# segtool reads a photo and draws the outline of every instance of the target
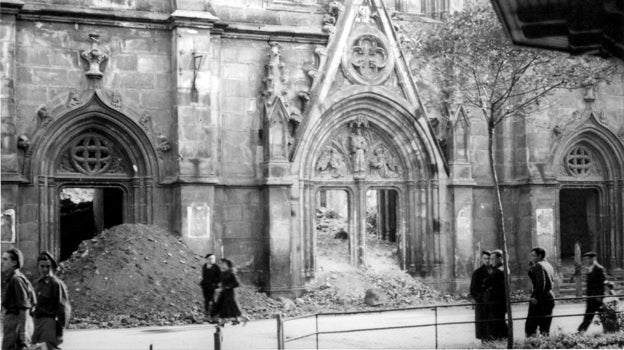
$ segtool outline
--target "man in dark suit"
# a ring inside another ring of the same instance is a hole
[[[206,262],[202,267],[202,279],[200,283],[203,293],[205,304],[205,313],[206,317],[210,323],[217,323],[216,319],[215,296],[215,291],[218,287],[220,281],[221,269],[216,263],[216,257],[212,254],[208,254],[205,256]]]
[[[594,252],[588,252],[583,255],[583,261],[589,271],[587,278],[587,285],[586,294],[589,298],[587,300],[585,315],[581,324],[578,328],[578,332],[585,332],[591,323],[594,316],[599,310],[602,304],[602,300],[604,292],[604,283],[606,279],[605,270],[603,266],[597,263],[596,258],[597,254]]]
[[[490,252],[486,250],[481,252],[481,257],[482,265],[474,271],[471,278],[470,291],[470,295],[475,301],[475,332],[476,338],[484,341],[487,340],[487,335],[486,324],[487,318],[486,309],[483,303],[484,291],[484,281],[489,275],[491,271],[490,262]]]
[[[499,340],[508,337],[508,330],[505,316],[507,312],[506,305],[505,282],[503,263],[503,254],[501,250],[492,250],[490,257],[490,261],[492,268],[491,272],[484,282],[484,296],[483,298],[486,310],[488,322],[486,323],[487,335],[488,340]]]
[[[527,319],[525,325],[525,332],[527,337],[535,335],[538,327],[543,335],[548,335],[552,320],[552,311],[555,304],[552,289],[554,282],[554,269],[550,263],[545,260],[546,251],[543,248],[537,247],[532,249],[531,254],[530,268],[528,274],[533,284]]]

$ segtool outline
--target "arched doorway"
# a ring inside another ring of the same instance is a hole
[[[44,109],[46,123],[40,126],[33,138],[33,145],[25,157],[26,173],[30,174],[37,190],[39,248],[52,251],[62,259],[67,258],[83,239],[88,239],[105,229],[121,223],[152,223],[152,203],[154,183],[158,178],[158,158],[153,142],[136,121],[104,102],[97,91],[86,91],[82,97],[84,104],[70,107],[65,104],[59,108]]]
[[[427,133],[424,129],[405,108],[386,97],[370,93],[362,93],[349,96],[331,106],[318,122],[309,127],[309,133],[302,141],[295,155],[295,163],[301,161],[300,200],[303,217],[302,237],[303,247],[303,268],[306,277],[313,277],[317,268],[315,225],[315,202],[320,191],[329,188],[344,188],[349,195],[349,217],[351,230],[349,234],[349,259],[354,266],[367,265],[367,211],[370,207],[370,197],[374,194],[384,203],[382,219],[386,224],[380,238],[397,245],[397,265],[412,273],[436,278],[440,278],[451,273],[449,256],[446,251],[450,245],[445,240],[447,236],[439,233],[445,230],[442,217],[446,214],[443,202],[446,196],[446,187],[440,185],[440,178],[447,179],[439,157],[439,149],[428,141]]]
[[[558,191],[557,195],[558,211],[558,227],[557,246],[561,269],[564,274],[573,272],[574,246],[578,242],[582,252],[595,251],[600,262],[612,271],[624,267],[624,180],[624,148],[621,141],[611,131],[606,128],[591,114],[587,122],[574,133],[562,141],[555,155],[555,167],[557,171]]]

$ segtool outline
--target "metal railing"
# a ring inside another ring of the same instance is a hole
[[[284,350],[287,343],[314,336],[315,338],[316,349],[319,349],[319,336],[324,335],[344,333],[391,330],[413,328],[433,327],[435,331],[435,349],[439,348],[439,341],[438,328],[442,326],[482,323],[502,320],[492,320],[442,322],[438,322],[438,309],[452,308],[463,307],[461,308],[472,307],[485,304],[467,303],[461,303],[457,304],[441,304],[391,309],[386,309],[344,312],[325,312],[300,316],[285,318],[280,314],[276,314],[277,328],[277,349]],[[405,311],[415,311],[418,310],[429,310],[434,312],[434,321],[433,323],[375,327],[320,331],[319,328],[319,317],[336,316],[343,316],[363,314],[374,314],[393,313]],[[284,329],[284,324],[299,320],[311,319],[314,318],[314,331],[309,333],[292,337],[286,337]],[[585,296],[581,297],[576,297],[554,298],[555,301],[570,301],[599,298],[603,298],[606,296]],[[586,313],[575,313],[577,314],[552,315],[551,318],[577,317],[586,315]],[[511,303],[514,304],[522,304],[530,302],[530,300],[518,300]],[[513,320],[524,320],[537,317],[514,317]],[[612,295],[612,297],[623,298],[624,294]],[[501,319],[506,322],[507,318]],[[598,312],[594,313],[597,317]],[[616,313],[622,313],[621,310]]]

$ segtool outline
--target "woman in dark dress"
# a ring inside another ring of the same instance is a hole
[[[220,277],[221,292],[218,298],[216,307],[220,320],[220,325],[223,326],[228,319],[232,319],[232,325],[236,325],[239,324],[239,316],[243,319],[244,325],[248,321],[247,317],[243,316],[236,300],[234,288],[238,287],[239,283],[234,272],[233,265],[231,261],[227,259],[221,259],[224,265]]]

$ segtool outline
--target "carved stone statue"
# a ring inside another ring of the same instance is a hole
[[[340,153],[333,148],[328,146],[322,154],[317,162],[316,168],[317,172],[330,174],[333,178],[338,178],[346,175],[346,165]]]
[[[393,158],[388,152],[385,146],[382,145],[376,148],[373,152],[373,156],[370,161],[371,173],[375,173],[380,176],[386,178],[393,178],[399,176],[399,168]]]
[[[364,175],[366,170],[366,154],[368,146],[367,142],[364,136],[362,135],[360,127],[356,127],[353,132],[355,133],[351,137],[350,142],[352,157],[353,170],[354,174],[360,175]]]

